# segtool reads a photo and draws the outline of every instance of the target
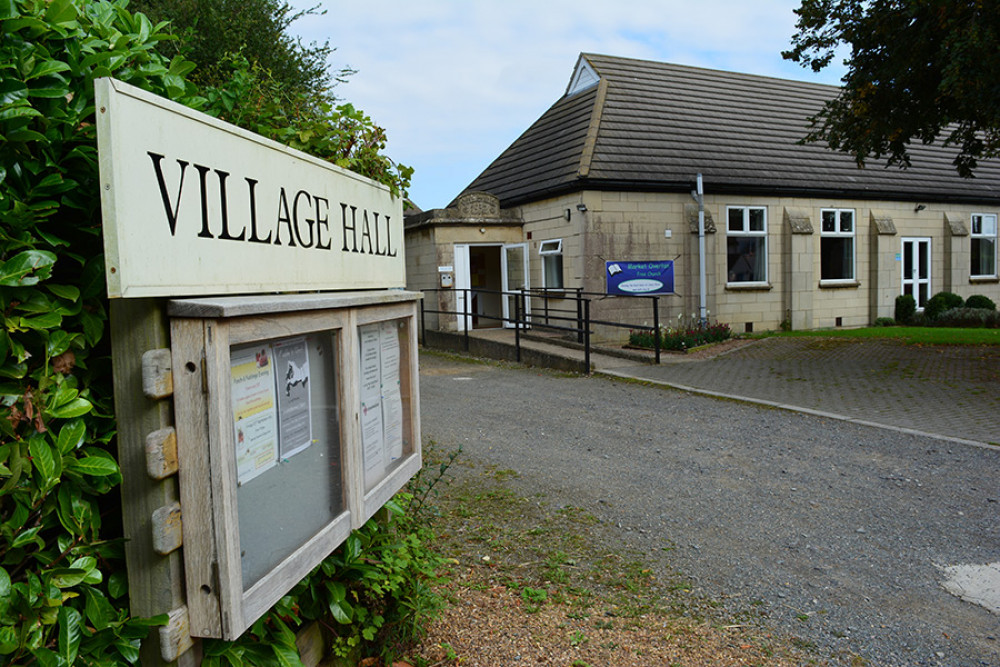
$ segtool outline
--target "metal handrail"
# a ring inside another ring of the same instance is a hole
[[[515,331],[516,359],[521,362],[521,331],[531,327],[576,334],[577,340],[584,348],[586,368],[590,369],[592,326],[598,325],[654,332],[655,364],[661,363],[661,347],[658,296],[609,296],[603,293],[586,292],[579,288],[566,289],[542,288],[521,289],[513,291],[465,288],[431,288],[422,291],[435,293],[442,292],[463,293],[464,311],[431,309],[426,307],[426,299],[421,299],[421,340],[425,339],[427,313],[460,316],[464,319],[463,335],[465,352],[469,350],[469,335],[472,317],[512,324]],[[594,320],[590,316],[591,297],[612,298],[647,299],[651,301],[653,325]],[[470,312],[472,293],[501,295],[501,299],[511,297],[514,304],[514,318]],[[529,298],[542,300],[542,320],[538,321],[534,308],[528,309],[527,304]],[[549,300],[570,301],[575,302],[575,311],[567,308],[550,308]],[[574,322],[574,326],[554,324],[553,322]],[[558,296],[551,295],[554,291]]]

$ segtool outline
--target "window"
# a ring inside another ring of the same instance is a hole
[[[993,214],[972,214],[971,251],[971,268],[970,273],[971,277],[997,277],[996,265],[997,251],[997,216]]]
[[[822,209],[821,214],[821,273],[820,278],[824,281],[853,281],[855,277],[855,238],[854,209]]]
[[[547,289],[561,289],[564,287],[563,268],[562,239],[542,241],[539,248],[539,253],[542,259],[542,267],[543,287]]]
[[[727,207],[727,283],[767,283],[767,246],[766,207]]]

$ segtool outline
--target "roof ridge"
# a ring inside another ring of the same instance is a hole
[[[579,168],[577,174],[578,178],[586,178],[589,174],[598,136],[609,84],[607,79],[601,78],[599,82],[586,137],[581,156]]]
[[[835,91],[841,90],[842,86],[796,78],[788,78],[774,74],[763,74],[698,65],[659,61],[650,59],[585,52],[579,55],[592,67],[596,74],[602,78],[609,76],[615,78],[616,72],[607,72],[600,61],[604,61],[605,65],[614,64],[631,69],[644,66],[654,70],[679,71],[694,75],[703,75],[717,80],[720,76],[736,80],[763,82],[769,80],[783,86],[792,85],[814,86]]]

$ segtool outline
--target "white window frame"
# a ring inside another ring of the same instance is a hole
[[[996,214],[984,213],[974,213],[971,215],[970,254],[970,279],[998,278],[997,265],[998,227],[998,219]],[[991,242],[993,247],[992,260],[993,273],[972,273],[974,254],[971,247],[971,241],[978,240]],[[992,229],[984,230],[986,220],[992,222]]]
[[[564,267],[562,263],[563,253],[563,239],[551,239],[549,240],[541,241],[539,245],[539,255],[541,258],[542,287],[546,289],[565,289],[565,284]],[[556,261],[549,258],[559,257],[559,261],[560,285],[549,285],[547,277],[548,276],[547,265],[550,261]]]
[[[820,282],[825,285],[836,284],[854,284],[857,280],[856,266],[857,246],[856,236],[857,220],[855,209],[845,209],[825,208],[820,210]],[[851,239],[850,277],[828,278],[822,276],[823,251],[822,247],[824,239]],[[828,214],[834,214],[834,230],[827,231],[824,226],[824,217]],[[850,214],[850,231],[843,231],[844,214]]]
[[[767,228],[767,206],[727,206],[726,213],[726,227],[727,237],[742,238],[761,238],[764,256],[763,276],[761,280],[732,280],[730,274],[728,247],[727,239],[727,259],[726,263],[727,279],[727,285],[740,286],[746,285],[753,286],[768,285],[769,266]],[[751,211],[761,211],[763,215],[763,230],[752,230],[750,219]],[[742,225],[740,230],[732,230],[730,220],[731,212],[737,210],[742,211]]]

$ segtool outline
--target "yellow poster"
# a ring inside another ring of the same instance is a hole
[[[231,382],[238,483],[242,484],[253,479],[276,464],[278,455],[278,440],[273,355],[272,347],[266,343],[255,346],[231,351]]]

